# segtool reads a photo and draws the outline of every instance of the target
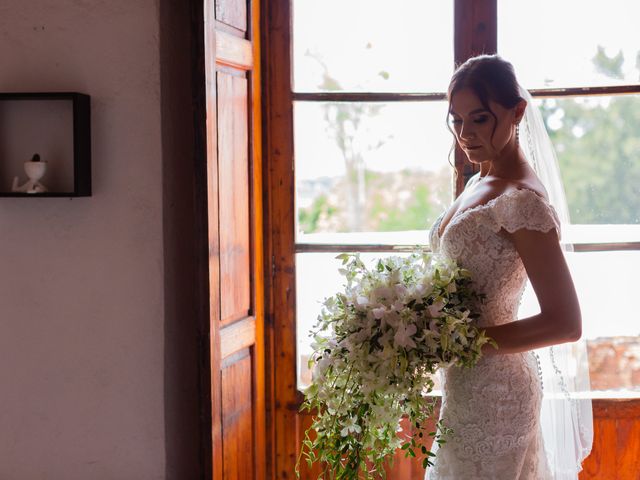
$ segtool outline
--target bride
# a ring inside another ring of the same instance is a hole
[[[491,479],[575,479],[592,444],[591,402],[578,401],[569,389],[576,377],[569,378],[559,365],[564,348],[581,338],[581,313],[573,282],[560,244],[561,224],[558,206],[554,207],[540,178],[541,164],[556,162],[551,149],[546,151],[539,146],[549,139],[529,95],[517,82],[512,65],[497,55],[483,55],[468,60],[454,72],[448,91],[449,120],[458,145],[480,170],[467,184],[465,190],[431,228],[430,237],[431,248],[452,259],[472,273],[477,291],[487,294],[477,323],[497,342],[499,349],[485,344],[482,358],[474,369],[451,367],[445,370],[440,420],[454,431],[436,451],[434,465],[426,471],[428,480]],[[540,305],[540,313],[517,321],[518,306],[528,277]],[[543,381],[540,358],[534,349],[549,353],[555,382],[562,387],[554,398],[546,390],[554,386]],[[520,123],[526,126],[521,146]]]

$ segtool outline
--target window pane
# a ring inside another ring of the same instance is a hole
[[[587,342],[592,391],[596,392],[593,397],[640,397],[640,314],[635,306],[635,299],[637,287],[637,273],[640,269],[640,251],[612,251],[608,252],[567,252],[566,257],[580,302],[583,324],[583,337]],[[540,312],[532,290],[528,287],[522,300],[520,314],[521,318]]]
[[[446,126],[446,102],[351,103],[296,102],[294,109],[295,133],[297,234],[296,242],[303,243],[343,241],[365,239],[365,243],[375,242],[375,236],[355,232],[381,232],[422,231],[427,229],[452,199],[452,170],[449,159],[453,138]],[[377,239],[385,237],[384,243],[401,243],[402,236],[391,234],[380,234]]]
[[[595,397],[611,398],[622,397],[640,397],[640,317],[634,300],[637,294],[637,273],[640,269],[640,251],[611,251],[609,252],[589,252],[567,253],[567,259],[580,301],[583,323],[583,337],[587,341],[591,386]],[[636,241],[640,240],[640,230],[636,229]]]
[[[312,329],[321,310],[321,305],[324,300],[338,292],[343,284],[344,277],[339,274],[338,270],[342,264],[340,260],[336,260],[337,253],[307,253],[296,255],[296,306],[297,332],[297,353],[298,387],[302,388],[310,384],[312,374],[308,368],[308,360],[312,352],[311,345],[311,337],[309,333]],[[362,253],[361,259],[369,258],[376,255]],[[314,283],[310,289],[309,282]]]
[[[562,1],[548,0],[524,1],[500,0],[498,4],[498,52],[513,64],[520,82],[527,88],[587,86],[609,85],[636,83],[640,80],[639,63],[640,46],[637,22],[640,17],[640,2],[624,0],[566,0]]]
[[[422,0],[406,0],[400,4],[379,0],[293,0],[293,46],[294,90],[300,92],[329,91],[410,91],[421,92],[446,90],[453,68],[453,4],[449,2],[426,2]]]
[[[296,274],[297,338],[297,350],[298,388],[302,389],[310,384],[312,374],[308,368],[308,360],[311,353],[311,338],[309,334],[321,310],[321,305],[324,300],[342,290],[345,278],[338,273],[338,269],[342,267],[342,262],[334,258],[339,254],[333,253],[305,253],[296,255]],[[403,253],[386,254],[374,253],[361,253],[360,257],[367,266],[373,267],[376,259],[392,255],[404,257],[410,255]],[[436,375],[433,395],[439,395],[440,380]]]
[[[567,259],[580,300],[583,322],[583,338],[587,341],[593,397],[640,397],[640,315],[633,307],[632,300],[635,296],[636,272],[640,270],[640,252],[630,251],[592,252],[566,253]],[[322,301],[338,292],[342,287],[344,278],[337,272],[341,264],[334,253],[305,253],[296,255],[297,301],[297,320],[298,386],[303,389],[311,380],[307,362],[311,351],[309,334],[320,311]],[[530,286],[523,297],[519,317],[523,318],[540,311]],[[361,259],[371,266],[375,259],[391,254],[361,253]],[[615,277],[615,295],[609,286],[611,276]],[[312,278],[313,288],[308,287]]]
[[[593,224],[640,225],[640,95],[614,96],[582,97],[536,101],[541,110],[556,150],[569,206],[572,224]],[[628,235],[637,234],[638,230],[621,227],[614,229],[608,229],[608,240],[602,240],[603,229],[574,229],[572,233],[597,235],[599,240],[587,237],[571,238],[572,241],[631,241]]]

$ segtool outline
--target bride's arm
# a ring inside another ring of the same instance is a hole
[[[509,235],[523,263],[537,297],[541,313],[502,325],[486,328],[486,334],[494,339],[499,346],[498,350],[488,344],[483,347],[483,354],[504,354],[521,352],[556,344],[575,341],[581,337],[582,325],[580,308],[572,279],[558,240],[557,232],[553,229],[545,233],[533,230],[521,229]]]

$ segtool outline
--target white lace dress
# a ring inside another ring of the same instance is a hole
[[[429,480],[543,480],[552,478],[545,456],[539,419],[542,399],[542,390],[537,359],[533,351],[482,357],[477,366],[471,369],[452,367],[444,370],[443,398],[440,419],[455,432],[439,450],[434,442],[436,452],[435,465],[427,469],[425,478]],[[486,301],[480,308],[479,326],[499,325],[515,320],[526,280],[526,274],[523,264],[512,243],[501,231],[514,232],[522,228],[546,232],[554,228],[560,233],[559,221],[555,211],[546,200],[531,190],[521,189],[507,192],[482,205],[458,213],[451,219],[440,239],[438,233],[442,216],[434,224],[430,233],[431,248],[453,259],[472,273],[476,290],[486,294]]]

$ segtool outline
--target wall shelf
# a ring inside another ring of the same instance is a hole
[[[0,93],[0,197],[75,197],[91,195],[91,144],[90,121],[90,95],[74,92],[47,92],[22,93]],[[41,181],[47,187],[48,191],[40,193],[13,192],[11,187],[14,176],[18,176],[21,184],[27,180],[23,164],[36,153],[40,154],[41,160],[47,162],[47,171]]]

